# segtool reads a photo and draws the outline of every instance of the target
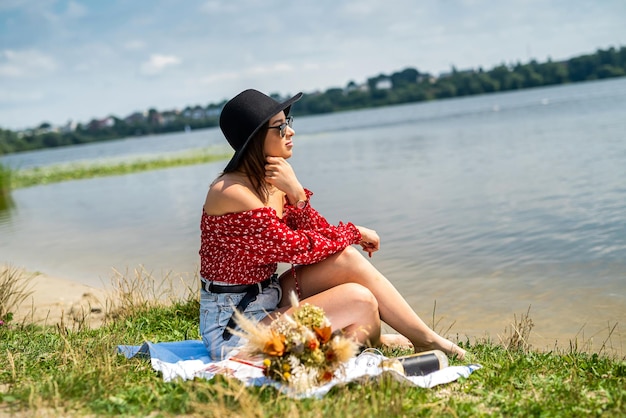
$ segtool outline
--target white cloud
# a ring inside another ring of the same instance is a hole
[[[0,77],[9,77],[13,78],[24,77],[37,77],[47,73],[53,72],[57,67],[55,60],[51,57],[39,51],[35,50],[16,51],[9,49],[0,51]]]
[[[141,73],[147,75],[155,75],[161,73],[166,67],[170,66],[174,66],[181,63],[181,59],[173,55],[152,54],[149,60],[145,62],[141,65]]]

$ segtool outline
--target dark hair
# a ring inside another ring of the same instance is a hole
[[[264,145],[267,128],[269,124],[265,124],[253,137],[249,144],[244,151],[238,163],[232,169],[226,168],[223,173],[240,171],[245,174],[249,180],[254,191],[264,204],[267,204],[269,199],[269,192],[265,178],[265,167],[266,161],[264,151]]]

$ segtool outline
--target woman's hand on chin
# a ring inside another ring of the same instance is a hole
[[[282,157],[266,156],[265,175],[265,182],[274,186],[286,194],[291,204],[293,204],[299,200],[306,200],[306,195],[302,186],[299,182],[293,169],[286,159]]]

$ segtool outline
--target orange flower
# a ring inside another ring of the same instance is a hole
[[[324,370],[319,377],[322,382],[326,382],[330,381],[333,377],[334,375],[332,371],[328,370]]]
[[[282,356],[285,351],[285,335],[277,334],[273,331],[271,331],[272,336],[265,344],[263,351],[266,354],[272,356]]]
[[[319,346],[319,342],[316,338],[312,338],[314,339],[309,340],[307,345],[310,350],[312,351],[316,350]]]
[[[313,327],[314,330],[321,342],[323,344],[327,343],[330,339],[332,334],[332,329],[330,326],[326,326],[321,328]]]

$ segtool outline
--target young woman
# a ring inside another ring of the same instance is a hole
[[[236,308],[249,317],[261,321],[272,321],[271,312],[290,312],[289,292],[294,292],[300,300],[323,308],[334,329],[341,329],[364,345],[393,344],[412,345],[416,351],[439,349],[450,355],[465,357],[465,350],[436,333],[424,323],[395,288],[352,244],[358,245],[370,255],[379,249],[380,241],[376,231],[349,223],[332,226],[311,206],[312,193],[300,184],[288,160],[293,153],[295,133],[289,113],[292,104],[301,98],[302,92],[282,103],[256,90],[245,90],[225,105],[220,117],[220,129],[236,152],[223,172],[210,186],[201,216],[201,279],[200,327],[203,340],[213,359],[221,359],[239,343],[239,338],[229,332],[237,327],[232,315]],[[397,330],[401,335],[381,335],[381,320]],[[277,278],[277,263],[290,263],[293,267]]]

